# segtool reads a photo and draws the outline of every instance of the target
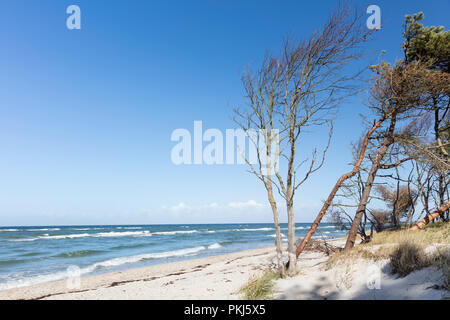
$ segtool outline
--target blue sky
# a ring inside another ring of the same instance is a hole
[[[242,1],[192,0],[179,1],[29,0],[2,0],[0,14],[0,225],[30,225],[265,222],[271,221],[264,188],[243,166],[175,166],[170,160],[170,152],[175,143],[170,141],[171,132],[179,127],[193,130],[194,120],[202,120],[204,128],[235,128],[231,109],[244,103],[240,77],[247,65],[257,66],[267,49],[276,53],[287,33],[299,38],[306,37],[323,23],[332,9],[331,1]],[[350,145],[363,130],[358,114],[365,111],[360,97],[343,106],[335,126],[335,136],[324,168],[310,179],[298,193],[296,199],[296,216],[299,223],[312,221],[319,207],[338,177],[350,168],[346,165],[351,159]],[[401,57],[401,28],[405,14],[424,11],[426,25],[446,25],[450,8],[449,0],[403,1],[358,1],[363,10],[370,4],[380,5],[382,12],[383,28],[367,47],[373,52],[369,58],[375,63],[378,51],[387,50],[386,59],[391,61]],[[66,8],[72,4],[80,5],[82,15],[82,30],[66,29]],[[321,134],[310,136],[308,146],[323,143]]]

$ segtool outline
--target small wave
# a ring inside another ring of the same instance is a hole
[[[58,231],[62,229],[58,228],[43,228],[41,229],[26,229],[26,231],[32,231],[30,232],[41,231]]]
[[[147,231],[138,231],[118,232],[111,232],[97,233],[92,235],[92,236],[97,237],[112,237],[131,236],[151,236],[151,234],[150,232],[146,230]]]
[[[235,229],[232,231],[271,231],[276,229],[273,228],[259,228],[255,229]]]
[[[4,283],[0,283],[0,290],[5,290],[22,287],[29,286],[37,284],[49,282],[61,280],[67,278],[67,272],[63,271],[62,272],[58,272],[50,274],[42,275],[31,277],[24,278],[15,280],[10,280]]]
[[[71,238],[69,239],[78,238],[87,237],[91,235],[89,234],[86,233],[82,234],[78,234],[60,235],[56,235],[50,236],[48,235],[40,236],[36,238],[34,238],[35,240],[42,239],[60,239]]]
[[[326,239],[329,237],[322,235],[318,235],[316,236],[312,236],[313,239]]]
[[[29,242],[34,241],[40,239],[38,238],[31,238],[27,239],[12,239],[7,241],[14,242]]]
[[[121,249],[126,249],[137,248],[142,247],[149,246],[149,243],[139,243],[141,244],[124,245],[120,245],[112,247],[112,249],[116,250]]]
[[[205,250],[209,248],[208,246],[201,246],[197,247],[164,252],[143,254],[133,256],[116,258],[96,263],[88,267],[82,269],[82,273],[89,273],[99,268],[121,266],[119,265],[134,263],[147,260],[154,259],[170,258],[171,257],[183,256],[196,253],[200,251]]]
[[[41,255],[41,253],[35,252],[31,252],[29,253],[22,254],[19,256],[26,257],[30,257],[34,256]]]
[[[151,233],[148,231],[137,231],[133,232],[129,231],[130,232],[113,232],[87,233],[77,234],[55,235],[45,235],[34,238],[22,239],[8,240],[11,241],[16,241],[20,242],[27,241],[45,240],[56,239],[71,239],[87,237],[112,237],[135,236],[151,236]]]
[[[15,232],[20,230],[16,229],[0,229],[0,232],[3,232],[1,231],[6,232]]]
[[[215,243],[213,244],[208,246],[208,249],[217,249],[222,247],[223,246],[219,243]]]
[[[276,238],[276,234],[271,234],[273,235],[268,235],[265,237],[271,237]],[[287,239],[285,235],[283,234],[281,234],[282,238],[287,241]]]
[[[80,251],[67,252],[56,255],[56,257],[82,257],[101,253],[104,251],[98,250],[78,250]]]
[[[19,264],[26,261],[27,260],[23,260],[17,259],[19,260],[0,260],[0,266],[8,265]]]
[[[288,241],[286,236],[283,234],[282,235],[282,242],[286,242]],[[276,238],[276,234],[272,234],[274,235],[268,235],[265,237],[269,237]]]
[[[195,230],[191,230],[189,231],[168,231],[154,232],[151,234],[156,235],[168,235],[183,234],[187,234],[196,233],[199,231]]]
[[[117,229],[121,229],[132,230],[139,230],[143,228],[141,227],[117,227]]]

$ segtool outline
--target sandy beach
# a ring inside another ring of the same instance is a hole
[[[238,291],[252,276],[261,274],[269,267],[273,267],[275,260],[275,247],[269,247],[198,259],[165,264],[82,278],[78,288],[69,289],[66,280],[13,289],[0,291],[0,299],[100,300],[121,299],[155,299],[170,300],[185,299],[189,300],[202,299],[225,300],[244,298]],[[422,269],[403,278],[399,278],[389,272],[389,260],[373,261],[362,259],[338,265],[328,270],[324,268],[328,258],[323,252],[306,251],[298,261],[298,275],[292,278],[280,279],[276,281],[274,299],[446,299],[450,298],[447,291],[440,289],[442,278],[440,272],[433,267]],[[368,286],[368,279],[375,276],[379,283],[378,288],[376,283]],[[331,243],[336,246],[343,246],[343,239],[334,239]]]

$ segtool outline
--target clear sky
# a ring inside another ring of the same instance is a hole
[[[248,65],[256,66],[267,50],[277,52],[285,36],[306,37],[326,20],[334,1],[200,0],[161,1],[117,0],[0,0],[0,225],[36,225],[267,222],[271,221],[264,188],[247,170],[245,165],[223,166],[176,166],[171,162],[170,153],[175,143],[170,140],[172,131],[181,127],[192,131],[194,120],[202,120],[204,129],[215,128],[222,130],[234,127],[231,108],[244,103],[240,76]],[[350,142],[356,140],[363,129],[358,113],[365,111],[360,97],[343,106],[335,127],[333,143],[323,170],[313,176],[298,193],[295,206],[297,221],[308,222],[313,220],[321,203],[341,174],[349,170],[347,163],[351,160]],[[382,12],[383,27],[369,47],[374,53],[369,57],[375,62],[378,51],[387,50],[386,60],[401,58],[402,26],[405,14],[424,11],[426,25],[449,25],[450,0],[398,0],[393,1],[357,1],[363,10],[370,4],[380,5]],[[82,30],[66,29],[66,7],[77,4],[82,12]],[[322,134],[310,136],[307,146],[324,143]]]

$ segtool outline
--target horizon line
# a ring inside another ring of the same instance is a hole
[[[275,224],[272,222],[241,222],[237,223],[167,223],[145,224],[84,224],[50,225],[0,225],[0,228],[10,228],[19,227],[23,228],[32,227],[70,227],[74,226],[78,227],[86,227],[93,226],[91,227],[100,226],[153,226],[176,225],[220,225],[243,224]],[[314,222],[294,222],[297,223],[304,223],[311,224]],[[279,224],[286,224],[289,222],[282,222]],[[324,222],[325,224],[329,222]]]

